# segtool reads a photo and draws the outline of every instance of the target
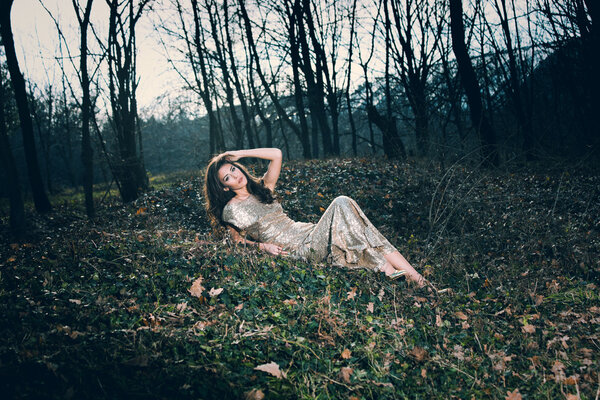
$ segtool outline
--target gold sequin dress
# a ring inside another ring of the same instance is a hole
[[[316,262],[326,261],[334,265],[352,268],[364,268],[378,270],[386,263],[384,256],[396,250],[371,223],[354,200],[345,196],[336,197],[324,213],[317,224],[292,221],[284,212],[280,204],[276,201],[271,204],[263,204],[253,195],[242,201],[229,203],[225,206],[222,214],[224,222],[234,226],[259,242],[278,244],[293,257]]]

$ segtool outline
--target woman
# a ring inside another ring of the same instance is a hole
[[[236,242],[257,246],[261,250],[273,255],[286,255],[317,262],[325,260],[331,264],[351,268],[367,268],[383,272],[392,279],[404,276],[422,288],[426,281],[410,264],[375,228],[353,200],[345,196],[337,197],[326,210],[317,224],[292,221],[283,211],[280,204],[275,200],[273,192],[280,174],[282,159],[282,152],[274,147],[226,152],[213,158],[207,166],[204,190],[207,212],[214,226],[221,225],[227,227]],[[267,171],[260,181],[251,175],[235,161],[247,157],[253,157],[270,161]],[[255,240],[250,240],[240,234],[243,230]]]

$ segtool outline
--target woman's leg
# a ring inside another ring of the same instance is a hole
[[[407,276],[409,280],[413,281],[420,287],[424,286],[425,282],[423,276],[416,271],[411,265],[398,251],[394,251],[385,255],[384,258],[389,262],[385,264],[384,268],[389,264],[397,270],[402,271],[406,271]],[[385,269],[386,275],[389,275]]]

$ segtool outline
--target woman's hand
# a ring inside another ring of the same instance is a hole
[[[286,255],[290,254],[288,252],[283,250],[281,246],[269,243],[260,243],[258,248],[272,255],[278,256],[279,255]]]
[[[226,160],[231,162],[235,162],[244,157],[244,155],[240,153],[242,153],[242,151],[228,151],[222,154],[222,156],[226,158]]]

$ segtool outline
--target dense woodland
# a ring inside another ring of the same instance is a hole
[[[599,398],[600,250],[598,159],[600,144],[597,3],[593,0],[78,0],[65,2],[77,18],[66,25],[53,10],[46,10],[61,46],[52,66],[61,72],[55,82],[42,84],[25,75],[16,55],[11,18],[12,0],[0,0],[0,391],[15,397],[88,398],[283,398],[521,398]],[[454,288],[454,297],[434,297],[364,272],[344,271],[256,254],[211,236],[199,184],[206,160],[220,151],[254,147],[280,147],[286,159],[279,190],[291,218],[314,222],[337,194],[354,197],[377,226],[433,283]],[[179,77],[176,100],[142,111],[137,96],[139,73],[140,20],[152,23],[166,60]],[[106,21],[94,17],[100,7],[109,8]]]

